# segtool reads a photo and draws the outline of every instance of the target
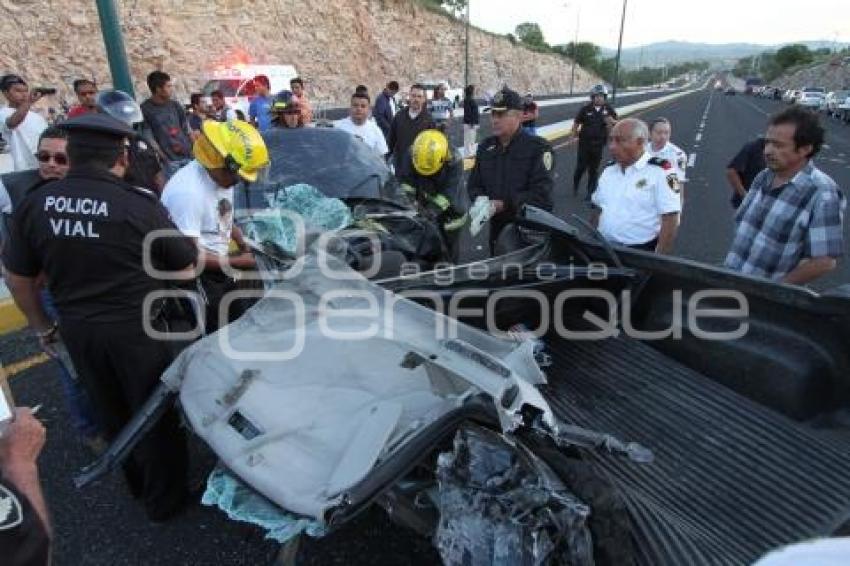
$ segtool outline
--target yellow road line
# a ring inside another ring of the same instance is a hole
[[[17,374],[49,361],[51,358],[42,352],[25,359],[3,367],[4,368],[7,378],[11,378]]]
[[[17,307],[12,299],[2,299],[0,302],[0,336],[24,328],[27,324],[26,319]]]

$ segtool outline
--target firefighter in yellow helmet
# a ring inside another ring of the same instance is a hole
[[[202,123],[200,136],[196,139],[193,149],[194,160],[177,172],[168,182],[163,190],[161,200],[174,222],[184,235],[191,237],[197,244],[204,268],[201,277],[201,284],[207,296],[206,330],[211,332],[242,314],[244,304],[234,301],[235,307],[223,321],[219,316],[219,303],[227,292],[236,288],[236,283],[221,267],[227,265],[235,269],[252,269],[255,265],[254,257],[245,244],[240,230],[233,222],[233,204],[234,186],[242,182],[257,182],[269,166],[269,155],[265,143],[257,130],[246,122],[238,120],[223,122],[209,120]]]
[[[468,224],[468,199],[462,183],[463,171],[463,161],[459,153],[452,149],[445,134],[437,130],[429,129],[418,134],[396,173],[402,184],[402,189],[415,204],[420,212],[424,216],[437,223],[445,242],[449,258],[456,264],[459,258],[459,245],[462,228]]]

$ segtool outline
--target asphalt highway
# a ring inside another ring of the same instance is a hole
[[[164,525],[151,525],[124,488],[119,473],[86,490],[75,490],[70,476],[90,459],[70,426],[53,366],[32,359],[38,350],[27,332],[23,331],[0,338],[0,361],[14,373],[10,383],[20,405],[44,405],[39,415],[48,428],[48,441],[40,461],[43,484],[52,515],[55,537],[54,557],[56,566],[163,564],[198,565],[269,565],[276,554],[276,545],[264,540],[262,534],[255,528],[227,520],[220,511],[195,505],[180,517]],[[726,164],[742,144],[765,130],[768,114],[784,107],[784,103],[741,96],[728,96],[706,89],[638,113],[645,120],[660,115],[672,120],[674,142],[692,155],[683,217],[676,246],[676,255],[714,264],[722,262],[733,235],[732,209],[724,173]],[[435,564],[439,558],[426,542],[387,521],[381,512],[375,510],[327,539],[305,543],[299,554],[302,564]],[[824,117],[828,133],[827,146],[815,162],[846,190],[850,185],[850,127]],[[556,140],[556,214],[588,216],[590,207],[572,193],[572,175],[576,154],[575,145],[566,140]],[[214,459],[197,441],[193,443],[193,480],[201,483]],[[815,285],[819,290],[850,282],[850,263],[844,260],[836,271]],[[541,125],[574,117],[576,105],[542,108]],[[471,258],[480,255],[480,239],[468,244],[467,256]],[[850,252],[850,228],[845,224],[845,244]],[[640,101],[640,97],[624,98],[624,105]]]

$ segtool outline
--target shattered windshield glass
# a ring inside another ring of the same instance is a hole
[[[370,148],[346,132],[330,128],[315,127],[290,129],[276,128],[263,134],[272,161],[265,182],[252,184],[248,189],[246,201],[237,204],[251,209],[265,206],[267,193],[275,193],[285,187],[300,184],[305,184],[315,187],[325,196],[342,199],[380,199],[401,202],[398,192],[398,184],[389,168]]]

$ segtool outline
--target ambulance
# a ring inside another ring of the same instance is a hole
[[[290,89],[290,80],[298,76],[296,69],[293,65],[253,65],[237,64],[232,66],[217,68],[207,77],[207,81],[202,89],[203,101],[205,105],[211,104],[210,95],[217,90],[222,92],[225,98],[225,103],[235,110],[241,110],[247,116],[250,103],[256,95],[253,80],[256,75],[265,75],[270,79],[271,94]]]

